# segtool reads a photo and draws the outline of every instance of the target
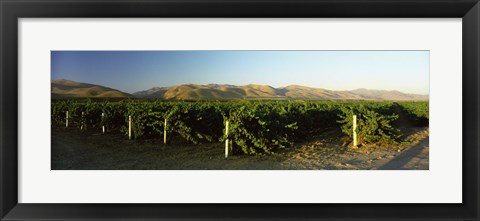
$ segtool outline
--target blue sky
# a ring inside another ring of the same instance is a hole
[[[238,85],[255,84],[270,85],[274,87],[281,87],[293,84],[335,90],[351,90],[359,88],[391,90],[396,90],[408,93],[429,94],[429,51],[51,51],[51,69],[52,79],[66,79],[81,82],[102,85],[130,93],[151,88],[157,86],[170,86],[190,83],[199,84],[229,84]]]

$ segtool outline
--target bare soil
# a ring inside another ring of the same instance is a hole
[[[227,158],[224,157],[224,145],[220,143],[196,145],[183,144],[180,140],[164,146],[161,139],[138,140],[132,141],[120,134],[102,134],[91,131],[80,131],[75,128],[66,128],[52,127],[51,170],[202,170],[206,169],[213,170],[343,170],[429,170],[429,135],[428,128],[420,128],[414,127],[403,129],[402,133],[409,142],[396,145],[364,145],[357,148],[352,148],[340,138],[340,131],[330,131],[313,138],[309,142],[297,143],[294,147],[282,150],[275,155],[261,156],[234,155]]]

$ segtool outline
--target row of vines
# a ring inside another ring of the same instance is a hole
[[[351,137],[353,132],[352,127],[352,116],[357,115],[357,131],[362,143],[373,143],[378,142],[395,143],[400,141],[400,136],[398,132],[399,122],[408,122],[415,126],[428,126],[428,102],[367,102],[353,101],[349,102],[309,101],[248,101],[226,102],[180,102],[127,100],[115,102],[105,101],[101,102],[88,100],[53,100],[52,105],[52,124],[59,126],[65,124],[67,110],[69,114],[68,120],[72,126],[89,130],[105,127],[108,133],[121,133],[128,134],[128,118],[132,117],[132,135],[134,139],[147,139],[157,137],[162,137],[165,129],[170,134],[181,137],[191,143],[196,144],[223,141],[227,138],[233,141],[235,149],[233,151],[248,154],[265,154],[272,153],[278,149],[291,146],[295,142],[305,140],[314,135],[333,128],[341,128],[345,135]],[[230,125],[228,137],[224,133],[226,120]],[[165,118],[170,123],[164,128]]]

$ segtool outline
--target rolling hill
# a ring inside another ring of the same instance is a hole
[[[363,97],[367,97],[374,100],[428,100],[428,95],[408,94],[393,90],[394,91],[381,90],[359,89],[358,89],[350,91],[353,93]]]
[[[51,80],[51,91],[52,97],[101,97],[105,98],[112,97],[118,98],[119,97],[133,97],[131,94],[125,93],[118,90],[98,85],[83,83],[62,79],[58,80]]]
[[[148,90],[136,92],[133,95],[137,97],[144,98],[183,100],[210,99],[243,99],[247,98],[258,99],[302,99],[325,100],[392,100],[396,101],[409,100],[428,100],[428,95],[407,94],[397,91],[359,89],[350,91],[335,91],[318,88],[314,88],[296,85],[292,85],[285,87],[276,88],[266,85],[260,85],[252,84],[240,86],[221,84],[197,85],[199,84],[187,84],[178,86],[164,87],[155,87]]]
[[[428,95],[408,94],[397,91],[359,89],[348,91],[337,91],[318,88],[314,88],[297,85],[292,85],[276,88],[266,85],[251,84],[242,86],[223,84],[210,84],[206,85],[192,84],[188,84],[166,87],[154,87],[150,89],[130,94],[114,89],[98,85],[77,82],[69,80],[62,79],[60,80],[52,80],[51,85],[51,89],[52,97],[101,97],[105,98],[112,97],[122,97],[126,98],[130,97],[160,99],[171,100],[207,100],[212,99],[216,100],[221,99],[300,99],[323,100],[390,100],[394,101],[413,100],[428,100]]]

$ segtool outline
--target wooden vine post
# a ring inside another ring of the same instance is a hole
[[[84,124],[83,120],[84,118],[84,113],[82,110],[81,117],[81,130],[83,130]]]
[[[131,136],[132,124],[131,115],[129,115],[129,122],[128,126],[129,124],[128,128],[128,132],[129,140],[131,140]]]
[[[353,115],[353,146],[356,147],[357,147],[357,135],[356,131],[357,125],[357,116],[355,115]]]
[[[164,144],[168,143],[167,142],[167,118],[165,118],[164,121]]]
[[[102,124],[102,133],[104,134],[105,133],[104,118],[104,113],[101,114]]]
[[[69,116],[69,112],[67,110],[66,113],[66,128],[68,128],[68,122],[69,124],[68,120]]]
[[[229,121],[226,121],[225,128],[225,133],[226,137],[225,144],[225,158],[227,158],[229,154],[229,144],[228,133],[229,125]]]

